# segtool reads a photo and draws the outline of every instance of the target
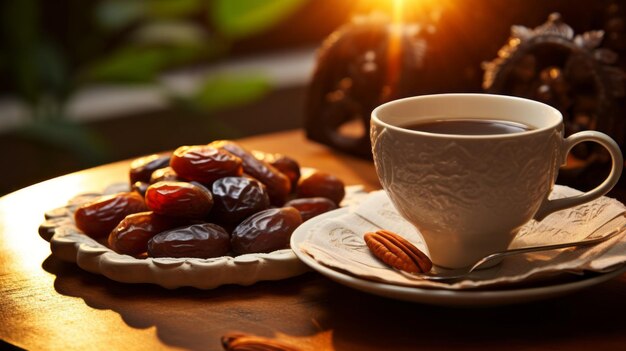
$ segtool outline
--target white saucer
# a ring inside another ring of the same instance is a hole
[[[330,268],[319,263],[314,259],[299,249],[299,245],[304,242],[310,231],[322,221],[345,214],[350,210],[346,208],[341,208],[313,218],[302,224],[292,235],[290,244],[293,251],[299,259],[314,270],[337,282],[362,291],[381,296],[396,299],[428,304],[451,306],[476,306],[499,305],[518,303],[550,298],[566,294],[610,280],[626,272],[626,266],[608,273],[581,276],[579,280],[573,282],[559,283],[552,285],[526,288],[493,290],[463,290],[427,289],[394,285],[362,279]]]

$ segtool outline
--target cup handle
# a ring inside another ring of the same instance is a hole
[[[560,199],[550,200],[546,197],[534,217],[537,221],[541,221],[550,214],[554,212],[579,205],[593,200],[602,196],[608,192],[615,186],[619,179],[623,168],[623,157],[618,145],[615,141],[605,134],[594,131],[583,131],[570,136],[563,141],[562,147],[563,153],[562,165],[566,165],[567,155],[576,144],[587,141],[593,141],[605,147],[610,153],[612,160],[612,167],[609,175],[599,186],[589,191],[579,195]]]

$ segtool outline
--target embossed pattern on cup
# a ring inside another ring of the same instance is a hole
[[[432,255],[436,256],[439,251],[454,252],[455,246],[450,244],[444,233],[457,232],[456,240],[461,242],[460,250],[474,246],[479,247],[475,255],[484,255],[508,245],[520,227],[532,218],[547,193],[551,190],[558,165],[558,143],[560,139],[558,132],[548,131],[528,136],[524,141],[507,139],[482,141],[478,140],[472,143],[460,143],[456,140],[437,138],[433,140],[424,140],[392,131],[374,132],[378,137],[373,140],[373,147],[382,151],[373,154],[380,181],[401,214],[412,222],[417,224],[423,234],[432,237],[427,244]],[[485,234],[485,221],[489,222],[489,231],[508,234],[496,236]],[[451,256],[460,258],[466,254],[459,252]],[[446,263],[450,267],[456,264]]]

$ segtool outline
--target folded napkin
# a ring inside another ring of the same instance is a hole
[[[596,246],[536,252],[506,257],[499,266],[474,272],[468,279],[450,284],[408,278],[383,263],[371,254],[363,239],[364,233],[384,229],[400,234],[424,252],[429,253],[419,232],[398,213],[383,190],[373,192],[361,199],[360,203],[353,203],[344,214],[316,223],[308,232],[299,249],[323,265],[365,279],[409,286],[454,289],[467,289],[524,282],[565,272],[579,274],[586,271],[607,272],[626,264],[626,235],[622,233]],[[608,234],[616,229],[626,232],[626,207],[617,200],[606,197],[601,198],[577,207],[553,213],[541,222],[532,220],[522,228],[509,248],[515,248],[576,241]],[[582,193],[574,189],[556,185],[551,198],[572,196]]]

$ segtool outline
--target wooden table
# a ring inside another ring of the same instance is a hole
[[[226,286],[206,291],[188,288],[168,290],[152,285],[131,285],[114,282],[102,276],[87,273],[73,264],[63,262],[51,256],[48,244],[38,236],[37,229],[45,210],[64,205],[73,194],[100,190],[109,183],[126,179],[128,162],[120,162],[56,178],[15,192],[0,198],[0,339],[18,347],[35,350],[76,350],[99,349],[147,350],[172,349],[221,350],[220,337],[228,332],[237,331],[300,344],[304,350],[370,350],[449,349],[453,347],[486,350],[516,349],[623,350],[626,345],[626,275],[565,297],[520,305],[486,308],[446,308],[391,300],[359,292],[333,282],[314,272],[282,281],[258,283],[250,287]],[[316,167],[341,176],[347,184],[364,184],[370,190],[379,187],[371,162],[333,153],[324,147],[307,141],[299,130],[244,139],[240,142],[248,148],[290,154],[306,166]]]

